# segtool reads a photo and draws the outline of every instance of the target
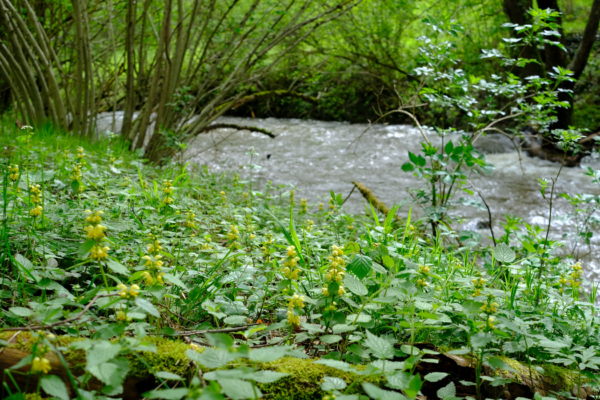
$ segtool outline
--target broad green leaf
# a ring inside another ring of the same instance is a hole
[[[375,336],[371,332],[367,330],[366,333],[367,337],[364,341],[363,344],[371,350],[373,355],[374,356],[380,359],[386,359],[394,357],[394,349],[392,345],[386,340],[382,338]]]
[[[232,358],[228,352],[224,350],[208,348],[202,353],[198,353],[197,351],[190,349],[186,351],[186,355],[193,361],[198,362],[208,368],[213,369],[219,368],[227,364]]]
[[[424,377],[425,380],[431,382],[437,382],[443,379],[448,375],[447,373],[439,372],[434,372],[426,375]]]
[[[34,313],[33,311],[27,308],[23,307],[11,307],[10,306],[9,311],[14,314],[21,317],[29,317],[33,315]]]
[[[450,382],[448,385],[442,388],[437,391],[437,396],[443,400],[448,398],[452,398],[456,396],[456,388],[454,382]]]
[[[371,269],[373,263],[371,258],[367,256],[359,254],[356,254],[352,260],[346,268],[348,272],[352,272],[355,276],[362,280],[363,278],[367,276]]]
[[[188,290],[188,287],[176,276],[169,273],[167,273],[162,277],[167,281],[168,281],[177,286],[185,290]]]
[[[217,381],[221,385],[222,391],[224,394],[234,400],[239,400],[259,398],[262,397],[262,393],[257,387],[253,387],[253,385],[249,382],[238,379],[221,379]]]
[[[315,364],[320,364],[333,368],[348,372],[348,371],[352,371],[352,366],[349,364],[345,362],[337,360],[323,359],[321,359],[316,361],[315,360]]]
[[[184,379],[180,376],[176,374],[166,371],[159,371],[161,372],[156,372],[155,375],[156,376],[163,379],[168,380],[182,380]]]
[[[107,362],[117,356],[121,350],[121,345],[112,343],[105,340],[93,342],[93,347],[88,351],[86,359],[87,363],[86,364],[87,369]]]
[[[227,317],[223,320],[226,324],[231,325],[242,325],[246,323],[247,317],[238,315],[234,316],[231,316]]]
[[[340,390],[342,390],[347,387],[346,383],[343,379],[335,377],[327,377],[327,376],[323,378],[323,383],[321,383],[321,389],[325,391]]]
[[[501,243],[497,246],[496,246],[493,252],[495,259],[503,263],[510,263],[514,261],[516,257],[515,253],[509,246],[504,243]]]
[[[344,283],[346,287],[353,293],[360,296],[364,296],[368,294],[368,291],[365,285],[361,281],[351,274],[346,274],[344,278]]]
[[[288,348],[282,347],[265,347],[263,348],[253,349],[249,352],[248,357],[251,360],[257,362],[270,362],[284,357],[289,350]]]
[[[385,390],[378,387],[372,384],[368,383],[361,383],[364,390],[371,399],[378,400],[408,400],[407,397],[397,392]]]
[[[156,317],[160,317],[160,314],[158,310],[153,304],[146,300],[138,296],[135,300],[135,304],[149,314]]]
[[[154,390],[146,393],[144,393],[144,397],[148,399],[154,399],[175,400],[179,400],[185,397],[188,392],[188,388],[177,388],[173,389]]]
[[[106,258],[106,264],[113,272],[128,276],[129,275],[129,271],[125,266],[114,260],[110,258]]]
[[[251,375],[251,379],[257,382],[265,384],[272,383],[286,376],[290,375],[286,373],[282,373],[268,370],[263,370],[255,372]]]
[[[69,400],[70,396],[66,386],[60,377],[53,375],[46,375],[41,378],[40,384],[43,390],[50,396],[58,398],[62,400]]]
[[[319,337],[319,340],[324,343],[329,344],[337,343],[338,342],[343,339],[341,336],[337,335],[326,335]]]
[[[367,323],[371,321],[371,316],[365,313],[361,313],[360,315],[356,314],[352,314],[347,316],[346,318],[346,322],[352,324],[354,324],[356,319],[356,323]],[[358,320],[357,318],[358,315]]]
[[[471,336],[471,343],[473,347],[477,349],[480,348],[487,346],[493,339],[493,337],[491,333],[487,332],[480,332]]]

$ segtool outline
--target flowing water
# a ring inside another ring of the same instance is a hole
[[[212,171],[240,170],[240,175],[247,178],[249,174],[250,157],[247,153],[252,145],[258,154],[251,163],[262,167],[254,170],[255,188],[264,188],[264,183],[294,185],[297,199],[306,198],[314,210],[319,202],[327,203],[331,190],[346,197],[353,188],[352,181],[362,182],[382,201],[388,205],[406,203],[410,200],[409,189],[425,188],[422,181],[401,170],[401,165],[408,161],[408,152],[420,153],[423,138],[418,129],[405,125],[374,125],[364,134],[368,125],[293,119],[255,119],[224,117],[217,122],[263,128],[276,135],[275,140],[261,133],[221,129],[198,136],[190,145],[184,156],[197,164],[206,164]],[[492,227],[497,238],[504,233],[500,222],[505,222],[505,215],[519,216],[529,223],[546,228],[548,221],[548,205],[539,192],[538,178],[550,179],[558,173],[559,164],[524,155],[520,158],[512,142],[502,135],[490,135],[478,139],[475,146],[496,168],[491,175],[472,174],[468,180],[484,198],[491,210],[493,221]],[[600,195],[600,190],[584,173],[587,166],[600,170],[600,160],[586,159],[582,167],[562,169],[555,188],[556,193],[584,193]],[[476,231],[485,238],[490,237],[487,209],[461,206],[454,213],[466,219],[457,229]],[[576,253],[582,260],[589,279],[600,275],[600,241],[597,237],[591,246],[578,246]],[[574,232],[575,226],[563,218],[572,208],[563,198],[556,201],[553,216],[553,238]],[[359,191],[355,190],[344,205],[345,209],[354,213],[364,213],[363,199]],[[481,202],[479,196],[462,193],[456,196]],[[429,137],[433,144],[440,145],[442,139],[429,132]],[[413,212],[420,216],[424,215],[423,210],[413,207]],[[572,243],[562,251],[571,254]],[[399,213],[406,214],[409,208],[406,204]],[[445,139],[458,142],[458,136],[452,136]],[[111,114],[104,121],[111,123]]]

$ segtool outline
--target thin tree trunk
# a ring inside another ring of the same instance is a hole
[[[127,60],[125,106],[122,129],[121,133],[123,137],[127,137],[132,127],[133,115],[136,103],[135,86],[135,52],[134,48],[135,42],[135,28],[136,16],[137,0],[129,0],[127,5],[126,26],[126,37],[125,48]],[[143,40],[143,31],[142,33],[142,42]]]

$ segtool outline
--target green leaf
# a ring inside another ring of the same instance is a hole
[[[431,382],[437,382],[443,379],[448,375],[447,373],[439,372],[434,372],[426,375],[424,377],[425,380]]]
[[[324,335],[319,338],[320,341],[327,344],[331,344],[336,343],[343,339],[341,336],[337,335]]]
[[[83,258],[84,255],[89,252],[96,243],[94,240],[86,240],[85,242],[81,244],[78,250],[78,254],[80,258]]]
[[[368,294],[368,291],[365,285],[359,280],[351,274],[346,274],[344,278],[344,283],[347,288],[353,293],[360,296],[364,296]]]
[[[71,187],[73,191],[77,193],[79,189],[80,185],[79,181],[77,180],[73,180],[71,183]]]
[[[495,247],[493,253],[496,260],[503,263],[510,263],[514,261],[516,257],[515,253],[509,246],[504,243],[500,243],[499,245]]]
[[[342,361],[337,360],[325,359],[322,359],[315,361],[315,364],[320,364],[346,372],[351,371],[353,370],[350,364],[347,363]]]
[[[362,387],[369,397],[376,400],[408,400],[407,397],[397,392],[389,391],[380,388],[372,384],[368,383],[362,383]]]
[[[233,316],[226,317],[223,321],[227,324],[230,325],[241,325],[245,323],[247,318],[248,317],[237,315]]]
[[[160,314],[158,310],[153,304],[146,300],[138,296],[135,300],[135,304],[149,314],[156,317],[160,317]]]
[[[34,313],[33,311],[27,308],[23,307],[11,307],[10,306],[9,311],[14,314],[21,317],[29,317],[33,315]]]
[[[471,336],[471,343],[473,347],[477,349],[480,348],[487,346],[493,339],[493,337],[491,333],[480,332]]]
[[[496,369],[500,369],[508,371],[515,373],[517,373],[517,371],[512,368],[509,364],[500,359],[495,357],[490,357],[492,358],[486,359],[487,363]]]
[[[288,376],[291,374],[277,372],[268,370],[262,370],[256,372],[251,375],[251,379],[257,382],[265,384],[272,383],[286,376]]]
[[[367,330],[366,332],[367,338],[365,339],[363,344],[371,350],[373,355],[374,356],[380,359],[386,359],[394,357],[394,349],[392,345],[386,340],[382,338],[375,336],[371,332]]]
[[[363,278],[367,276],[371,269],[373,263],[371,258],[367,256],[359,254],[356,254],[353,259],[347,267],[347,271],[353,273],[357,277],[362,280]]]
[[[282,347],[265,347],[263,348],[253,349],[249,352],[248,357],[251,360],[257,362],[270,362],[284,357],[288,351],[288,348]]]
[[[182,380],[184,379],[180,376],[176,374],[166,371],[160,371],[155,373],[155,376],[167,380]]]
[[[107,258],[105,262],[109,269],[111,269],[113,272],[127,276],[129,275],[129,271],[125,266],[114,260],[110,258]]]
[[[154,390],[143,394],[144,398],[153,399],[176,400],[179,400],[186,396],[188,392],[188,388],[177,388],[173,389]]]
[[[164,279],[177,286],[185,290],[188,290],[188,287],[177,277],[176,276],[169,273],[166,273],[163,277]]]
[[[327,391],[338,390],[342,390],[347,387],[346,383],[343,379],[335,377],[327,377],[327,376],[323,378],[323,383],[320,384],[322,390]]]
[[[46,375],[41,378],[41,386],[44,391],[50,396],[58,398],[62,400],[69,400],[70,397],[66,386],[62,379],[55,375]]]
[[[437,391],[437,396],[443,400],[443,399],[452,398],[456,396],[456,388],[454,382],[450,382],[448,385],[442,388]]]
[[[406,162],[402,164],[401,169],[405,172],[410,172],[414,171],[414,167],[412,163],[408,162]]]
[[[371,321],[371,316],[365,313],[361,313],[360,315],[356,314],[352,314],[347,316],[345,321],[351,324],[355,324],[354,323],[356,319],[356,323],[367,323]],[[357,318],[358,315],[358,320]]]
[[[262,393],[257,387],[253,387],[253,385],[249,382],[238,379],[221,379],[217,381],[222,386],[222,392],[227,396],[234,400],[240,400],[252,398],[253,399],[262,397]]]
[[[395,264],[395,263],[394,259],[390,256],[389,255],[385,255],[383,256],[382,257],[382,261],[385,267],[389,268],[393,268]]]
[[[198,362],[206,367],[210,369],[214,369],[219,368],[227,364],[232,358],[228,352],[224,350],[208,348],[202,353],[199,353],[194,350],[190,349],[186,351],[186,355],[192,360]]]
[[[86,359],[86,368],[88,369],[105,363],[117,356],[121,350],[121,345],[112,343],[103,339],[102,341],[95,341],[93,347],[88,351]]]

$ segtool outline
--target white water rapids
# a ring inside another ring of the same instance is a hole
[[[327,203],[331,189],[345,198],[353,187],[352,181],[362,182],[381,200],[389,206],[405,202],[399,214],[408,214],[409,189],[426,188],[424,183],[412,175],[401,170],[401,165],[408,161],[408,151],[419,154],[423,139],[418,129],[405,125],[374,125],[356,142],[368,125],[293,119],[255,119],[224,117],[216,122],[263,128],[276,135],[275,140],[261,133],[221,128],[195,138],[184,155],[191,161],[206,165],[215,172],[228,170],[239,171],[243,178],[249,178],[250,156],[246,154],[251,146],[260,154],[251,162],[262,167],[254,170],[254,190],[262,190],[265,183],[293,185],[296,190],[296,199],[307,198],[312,209],[316,211],[318,202]],[[490,135],[478,139],[475,146],[496,167],[492,175],[471,174],[469,180],[485,199],[492,213],[494,233],[498,239],[504,232],[501,224],[507,214],[523,218],[525,222],[547,228],[549,208],[539,191],[538,178],[545,178],[549,180],[557,175],[559,164],[523,155],[520,163],[518,153],[509,139],[501,135]],[[584,172],[587,166],[600,170],[600,161],[587,158],[580,168],[563,168],[556,185],[555,193],[600,195],[600,190]],[[487,210],[474,207],[459,206],[453,214],[466,220],[455,229],[476,231],[485,238],[490,237],[490,231],[485,225],[488,220]],[[600,232],[596,232],[591,246],[578,244],[574,255],[581,260],[588,278],[593,279],[600,276],[600,241]],[[557,238],[575,233],[575,226],[564,218],[572,209],[567,201],[557,197],[553,210],[552,237]],[[360,191],[355,190],[343,207],[351,213],[363,213],[365,209]],[[113,113],[99,115],[98,129],[110,129]],[[562,250],[564,254],[571,254],[574,242],[569,240]],[[464,197],[481,203],[479,196],[458,193],[457,198]],[[433,133],[428,133],[433,144],[440,145],[442,140]],[[413,206],[413,215],[423,216],[425,212],[417,206]],[[458,135],[444,138],[458,143]],[[121,114],[117,113],[116,127],[118,132]]]

